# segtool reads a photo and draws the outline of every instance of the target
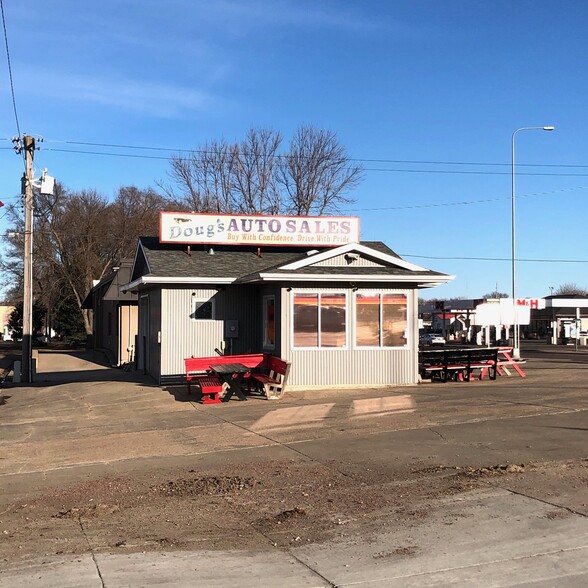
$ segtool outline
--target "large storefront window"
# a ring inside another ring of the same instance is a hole
[[[342,293],[295,293],[293,299],[293,315],[294,347],[342,348],[346,346],[346,327],[347,323],[346,306],[346,295]]]
[[[361,347],[392,347],[405,346],[407,342],[407,298],[405,294],[387,293],[366,293],[356,293],[356,346]]]

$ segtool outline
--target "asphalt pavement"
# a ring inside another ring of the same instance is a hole
[[[29,386],[6,386],[0,392],[0,543],[10,541],[10,531],[2,528],[2,513],[10,505],[50,486],[96,478],[116,467],[131,473],[154,464],[178,465],[187,459],[210,463],[276,455],[335,462],[376,472],[391,461],[457,468],[480,468],[496,464],[543,463],[582,468],[588,459],[588,353],[584,350],[528,345],[527,377],[501,377],[495,382],[426,383],[406,387],[287,392],[280,402],[259,400],[206,406],[186,397],[182,386],[161,387],[139,374],[111,368],[98,353],[40,351],[37,382]],[[134,553],[98,552],[90,546],[85,554],[4,559],[0,571],[0,587],[15,588],[158,586],[271,586],[290,587],[357,586],[584,586],[588,584],[588,475],[577,487],[569,488],[565,477],[541,480],[538,473],[537,486],[520,487],[495,484],[463,494],[437,498],[435,514],[425,522],[390,532],[380,527],[368,536],[343,536],[337,540],[270,551],[232,550],[202,550]],[[218,441],[213,448],[208,441],[213,428]]]

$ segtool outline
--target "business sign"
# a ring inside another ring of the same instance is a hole
[[[528,298],[522,299],[516,298],[517,306],[523,306],[528,307],[531,309],[546,309],[546,304],[545,299],[541,298]],[[512,305],[512,299],[510,299],[511,303]]]
[[[530,325],[530,313],[531,309],[541,309],[545,308],[545,300],[540,298],[538,299],[516,299],[516,305],[513,305],[513,298],[501,298],[503,299],[489,301],[476,307],[475,314],[473,318],[473,324],[480,326],[503,325],[513,325],[516,318],[516,323],[520,325]]]
[[[317,217],[205,214],[174,212],[160,212],[160,234],[159,239],[161,243],[246,245],[297,246],[309,246],[334,247],[359,241],[359,217],[333,217],[325,216]]]

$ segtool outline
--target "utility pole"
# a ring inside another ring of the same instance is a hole
[[[24,236],[24,269],[23,292],[23,325],[22,348],[22,378],[25,383],[31,383],[33,379],[32,346],[32,335],[33,327],[32,323],[33,307],[33,217],[33,163],[35,147],[35,141],[33,137],[25,135],[23,139],[25,156],[25,174],[23,178],[24,190],[24,213],[25,217]]]

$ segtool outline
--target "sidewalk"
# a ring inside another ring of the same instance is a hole
[[[0,406],[0,562],[0,587],[97,586],[422,586],[441,585],[512,586],[526,584],[581,586],[588,580],[588,504],[586,447],[588,397],[584,394],[588,363],[562,363],[555,356],[528,360],[526,378],[500,378],[495,382],[432,384],[401,388],[287,393],[281,402],[257,400],[205,406],[187,397],[183,386],[161,388],[141,376],[106,367],[89,354],[42,353],[36,386],[4,388],[5,404]],[[167,497],[153,494],[153,487],[166,488],[168,484],[234,476],[254,485],[203,497],[199,493]],[[86,497],[97,498],[104,480],[115,487],[100,506],[112,508],[98,516]],[[70,486],[87,491],[85,502],[66,493]],[[151,489],[150,502],[135,504],[141,488]],[[521,470],[501,470],[495,465],[524,464]],[[281,512],[291,518],[271,518]]]

